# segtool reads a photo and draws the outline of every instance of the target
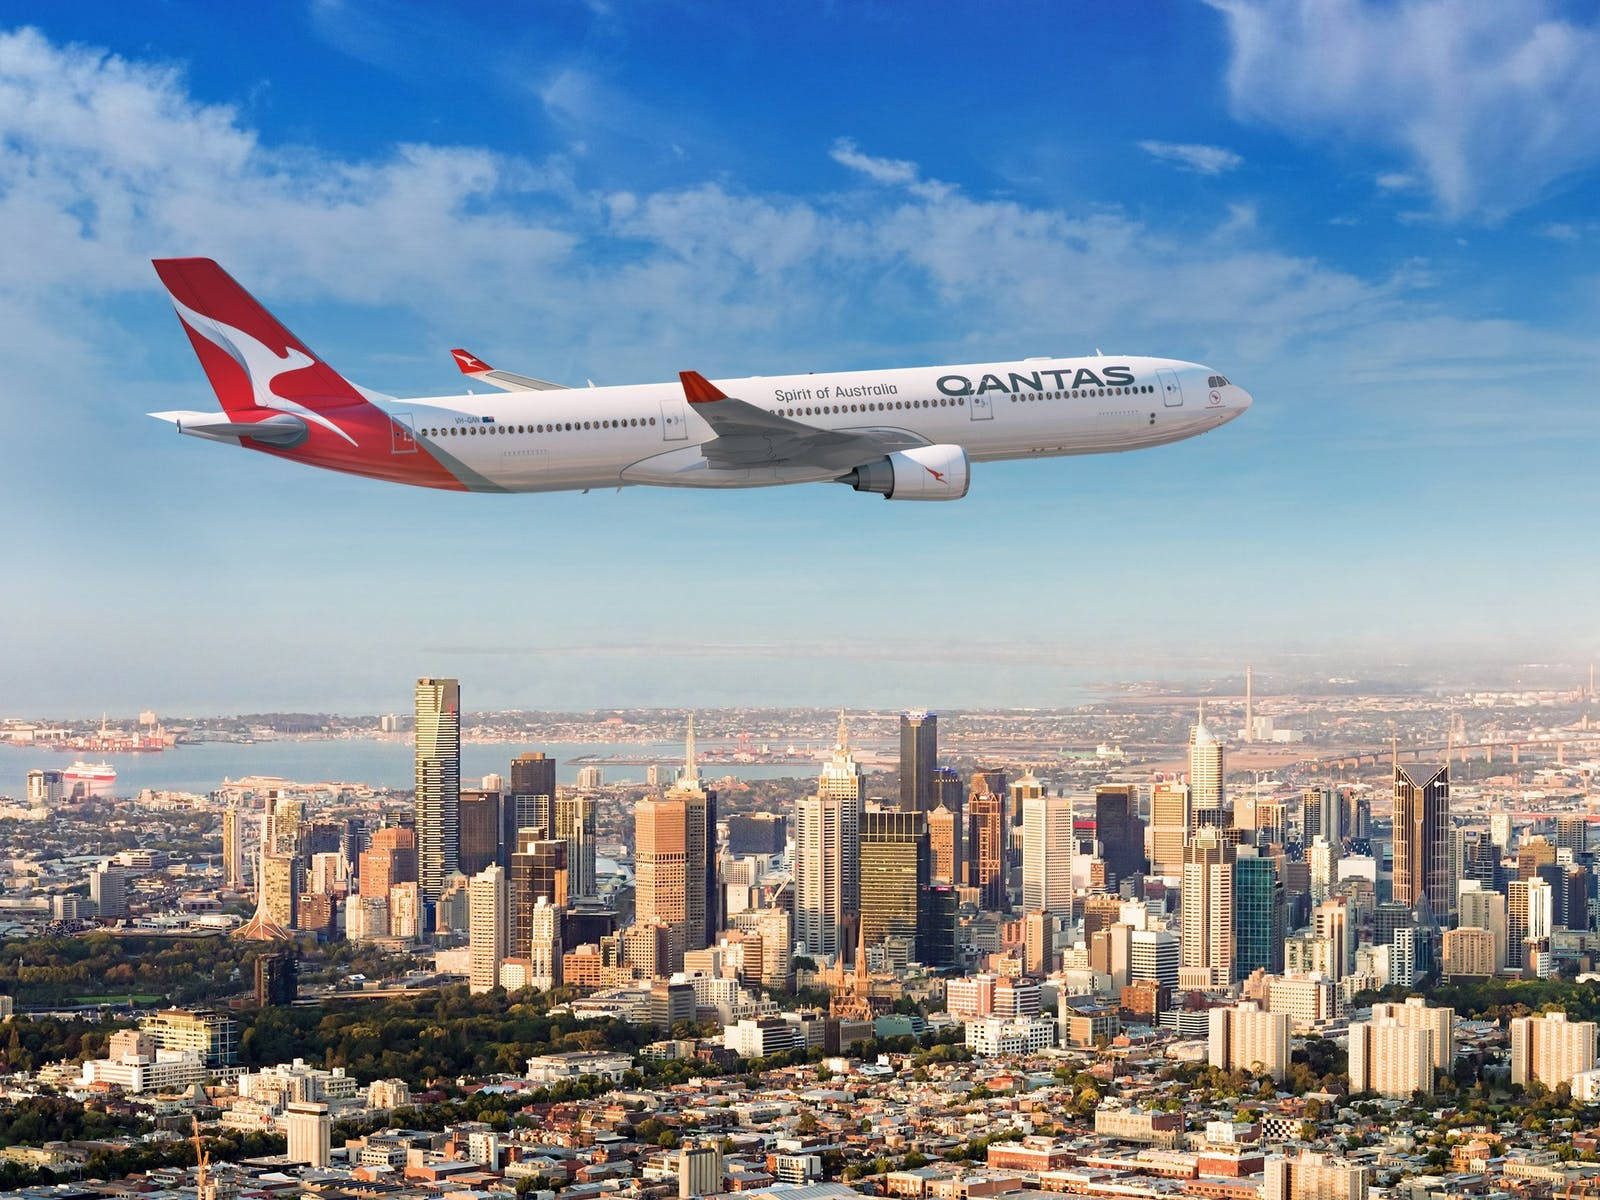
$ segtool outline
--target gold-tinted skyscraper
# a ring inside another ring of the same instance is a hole
[[[445,878],[459,870],[460,744],[460,686],[456,679],[420,678],[415,691],[415,822],[418,877],[422,899],[430,906],[438,900]]]
[[[689,909],[688,846],[688,811],[684,799],[663,799],[642,800],[635,809],[635,917],[639,924],[659,923],[669,930],[668,970],[680,970],[688,936]]]
[[[1191,809],[1196,825],[1225,826],[1224,751],[1222,744],[1204,723],[1203,710],[1197,713],[1197,722],[1191,729],[1189,743],[1189,778]]]
[[[860,895],[861,945],[876,946],[889,936],[899,936],[915,942],[918,930],[919,899],[923,888],[928,885],[929,853],[926,817],[922,812],[895,810],[866,810],[861,819],[861,888]]]

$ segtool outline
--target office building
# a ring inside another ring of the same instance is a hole
[[[141,1019],[140,1027],[143,1032],[154,1037],[160,1049],[179,1052],[192,1051],[206,1067],[232,1066],[237,1060],[238,1042],[237,1022],[230,1013],[208,1009],[192,1010],[170,1009],[151,1013]]]
[[[900,741],[899,774],[900,808],[925,813],[933,808],[933,783],[937,762],[937,716],[931,712],[902,712],[899,725]]]
[[[568,864],[568,842],[553,840],[542,840],[535,829],[522,831],[519,835],[522,840],[512,857],[508,879],[508,947],[513,956],[521,957],[527,954],[533,932],[533,912],[540,900],[559,910],[564,909],[570,899],[570,872]]]
[[[1151,849],[1152,873],[1170,879],[1181,878],[1185,848],[1194,825],[1190,788],[1179,782],[1162,782],[1154,786],[1151,802]]]
[[[1248,978],[1257,968],[1276,975],[1283,971],[1284,921],[1283,889],[1273,860],[1259,855],[1254,847],[1239,847],[1236,851],[1233,891],[1236,950],[1236,969],[1240,978]]]
[[[921,889],[917,939],[917,959],[924,965],[936,971],[958,967],[960,959],[959,920],[959,893],[954,886],[936,882]]]
[[[1288,1014],[1265,1011],[1251,1001],[1232,1006],[1214,1008],[1209,1011],[1208,1065],[1228,1071],[1240,1071],[1250,1074],[1267,1074],[1281,1082],[1287,1075],[1290,1045],[1290,1020]]]
[[[689,899],[690,881],[688,867],[689,814],[685,799],[662,799],[641,800],[635,810],[635,914],[637,923],[663,925],[670,933],[668,973],[681,969],[682,955],[689,946]]]
[[[753,814],[732,814],[727,818],[728,836],[728,853],[734,857],[753,855],[778,855],[783,853],[787,844],[787,826],[785,817],[781,814],[757,813]]]
[[[1023,969],[1026,974],[1039,978],[1049,975],[1055,970],[1055,916],[1047,911],[1036,911],[1025,914],[1025,947]]]
[[[1096,788],[1094,803],[1095,834],[1114,886],[1142,875],[1144,870],[1144,824],[1138,813],[1138,789],[1133,785],[1102,785]]]
[[[1182,873],[1182,966],[1209,970],[1212,985],[1223,986],[1235,980],[1237,948],[1234,924],[1234,887],[1235,847],[1224,840],[1220,829],[1209,825],[1198,829],[1185,852]]]
[[[918,810],[868,810],[862,814],[860,858],[861,873],[860,896],[861,945],[868,947],[881,945],[888,937],[901,937],[916,942],[922,890],[929,884],[929,850],[926,815]]]
[[[1196,825],[1227,826],[1226,812],[1224,746],[1205,725],[1202,708],[1190,733],[1189,744],[1189,783],[1192,810]]]
[[[1267,1159],[1264,1166],[1261,1200],[1366,1200],[1368,1193],[1368,1168],[1364,1165],[1303,1149],[1295,1159],[1276,1155]]]
[[[499,986],[501,964],[507,956],[508,912],[506,876],[504,870],[496,864],[485,869],[469,881],[469,989],[473,994],[489,992]]]
[[[1331,846],[1339,846],[1344,835],[1342,827],[1343,807],[1339,797],[1332,789],[1312,787],[1303,789],[1301,795],[1301,827],[1302,845],[1311,847],[1319,837]]]
[[[1071,913],[1073,899],[1072,867],[1075,848],[1072,802],[1069,796],[1046,796],[1040,788],[1035,794],[1031,788],[1023,800],[1022,906],[1028,912],[1047,910]],[[1026,785],[1029,776],[1014,786]]]
[[[286,1156],[291,1162],[301,1163],[314,1168],[327,1168],[331,1163],[331,1122],[328,1104],[292,1100],[285,1108],[285,1128],[287,1137]]]
[[[415,828],[418,880],[423,903],[430,907],[438,900],[445,879],[459,870],[460,740],[460,686],[456,679],[420,678],[415,689]]]
[[[243,888],[245,858],[244,833],[247,822],[245,813],[239,807],[231,806],[223,811],[222,825],[224,885],[227,889],[237,891]]]
[[[292,951],[260,954],[254,961],[254,999],[258,1007],[293,1005],[298,995],[298,977],[297,958]]]
[[[1582,814],[1567,814],[1556,817],[1556,847],[1567,850],[1576,858],[1580,858],[1587,853],[1587,832],[1588,818]]]
[[[596,871],[597,820],[595,798],[587,793],[557,797],[554,806],[554,840],[565,841],[569,896],[576,898],[592,898],[598,895]]]
[[[368,849],[360,853],[358,871],[359,892],[362,896],[386,899],[394,884],[417,881],[417,864],[415,830],[406,826],[384,826],[373,832]]]
[[[261,897],[260,904],[270,919],[285,930],[293,930],[296,921],[300,886],[300,861],[294,854],[267,853],[260,856],[261,875],[260,888]]]
[[[793,940],[796,950],[826,961],[848,956],[851,947],[846,918],[859,912],[860,865],[860,826],[865,784],[860,768],[850,752],[844,716],[841,712],[837,739],[830,761],[824,765],[815,795],[803,797],[796,804],[794,844],[794,907]]]
[[[120,866],[103,864],[89,874],[89,896],[95,907],[96,914],[100,920],[119,920],[127,918],[129,913],[126,891],[126,874]]]
[[[1316,937],[1326,941],[1331,949],[1330,977],[1336,981],[1345,977],[1352,968],[1357,942],[1357,933],[1352,911],[1347,896],[1338,896],[1319,902],[1313,912],[1313,927]]]
[[[1530,971],[1534,967],[1536,956],[1532,953],[1548,942],[1554,921],[1554,903],[1551,888],[1546,880],[1535,879],[1508,881],[1506,897],[1506,967],[1522,972]]]
[[[1286,845],[1288,838],[1288,810],[1285,802],[1258,798],[1255,804],[1255,821],[1256,845],[1261,848]]]
[[[977,889],[980,909],[992,912],[1003,912],[1009,909],[1005,877],[1007,833],[1004,814],[1004,793],[986,789],[970,794],[968,801],[966,853],[967,886]]]
[[[1575,1075],[1596,1068],[1596,1022],[1569,1021],[1565,1012],[1548,1012],[1537,1016],[1514,1018],[1510,1024],[1511,1058],[1511,1081],[1514,1086],[1525,1087],[1536,1081],[1553,1091],[1561,1083],[1571,1084]]]
[[[1491,974],[1496,973],[1508,966],[1509,934],[1507,895],[1478,883],[1475,887],[1463,884],[1458,892],[1458,906],[1460,926],[1487,930],[1492,935],[1494,944],[1494,965]]]
[[[687,720],[685,764],[674,784],[663,796],[664,802],[683,804],[685,825],[685,855],[686,907],[683,928],[685,950],[701,949],[713,943],[722,923],[717,856],[717,794],[704,786],[698,772],[692,713]]]
[[[525,803],[512,805],[512,814],[518,821],[517,828],[533,828],[543,820],[548,837],[552,805],[557,793],[556,760],[541,752],[528,752],[513,758],[510,768],[509,794],[516,800],[521,799]]]
[[[502,798],[500,792],[474,789],[462,789],[460,793],[458,866],[460,873],[469,877],[475,876],[489,865],[505,865],[501,857],[502,815]]]
[[[1169,931],[1134,929],[1130,936],[1130,982],[1147,981],[1173,989],[1177,989],[1181,964],[1181,949],[1178,937]]]
[[[1457,884],[1451,861],[1449,766],[1409,767],[1394,766],[1394,869],[1393,894],[1395,901],[1416,910],[1427,909],[1442,928],[1455,924]]]
[[[536,900],[529,918],[530,934],[530,963],[529,986],[537,990],[549,990],[561,984],[563,954],[561,909],[542,896]]]
[[[931,877],[933,881],[956,886],[962,881],[961,837],[962,822],[958,814],[941,802],[928,815],[927,821],[931,859]]]
[[[1310,890],[1310,900],[1313,905],[1321,903],[1330,896],[1339,882],[1338,869],[1341,848],[1339,843],[1329,841],[1320,834],[1307,846],[1306,855],[1308,866]]]

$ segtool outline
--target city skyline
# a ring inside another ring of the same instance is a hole
[[[1253,4],[1175,6],[1155,39],[1129,37],[1121,15],[1001,7],[984,24],[842,11],[803,29],[721,5],[689,18],[571,8],[474,28],[494,50],[471,66],[418,51],[461,20],[348,1],[283,11],[257,39],[197,5],[161,30],[103,3],[38,13],[36,26],[0,32],[5,201],[31,231],[0,284],[0,344],[14,406],[0,504],[42,517],[15,527],[14,622],[31,633],[0,648],[0,669],[46,706],[287,707],[313,695],[353,708],[384,695],[374,662],[393,657],[403,673],[468,676],[485,656],[519,655],[559,704],[664,702],[687,682],[710,700],[816,700],[842,667],[874,662],[876,679],[850,700],[949,702],[950,672],[999,662],[977,703],[1108,674],[1305,653],[1380,662],[1586,660],[1600,650],[1590,604],[1600,565],[1572,553],[1563,517],[1594,440],[1590,204],[1598,145],[1571,98],[1596,88],[1595,28],[1537,2],[1461,16],[1479,36],[1435,44],[1377,6],[1344,5],[1315,31]],[[362,383],[410,396],[458,386],[449,346],[568,383],[977,359],[1004,352],[1150,351],[1214,361],[1259,398],[1229,435],[1148,453],[979,470],[967,501],[922,512],[823,487],[780,494],[547,497],[514,502],[422,495],[205,453],[142,416],[207,394],[147,258],[190,251],[217,254]],[[971,56],[1003,61],[1022,43],[1071,43],[1111,81],[1131,81],[1108,112],[1093,87],[1049,97],[1000,88],[981,105],[934,87],[912,111],[892,81]],[[1319,37],[1344,48],[1410,45],[1412,73],[1324,80],[1326,96],[1304,94]],[[944,560],[1022,571],[1052,604],[1003,606],[988,571],[950,569],[941,588],[905,588],[931,547]],[[1423,545],[1468,547],[1487,556],[1466,587],[1441,590],[1391,567]],[[693,547],[672,606],[639,606],[631,575],[658,561],[662,537]],[[1169,605],[1162,576],[1191,557],[1197,536],[1217,544],[1203,605]],[[271,619],[231,620],[197,583],[196,560]],[[795,564],[844,538],[872,569],[806,573]],[[246,695],[200,665],[239,657],[258,664]],[[1522,51],[1551,66],[1511,94],[1506,64]],[[590,573],[582,605],[540,580]],[[690,79],[679,68],[690,45],[716,67]],[[1066,680],[1028,670],[1040,646]],[[641,652],[661,667],[656,679],[626,670]],[[729,587],[783,604],[729,604]],[[508,683],[496,704],[533,699]]]

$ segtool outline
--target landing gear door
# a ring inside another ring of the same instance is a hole
[[[1164,405],[1168,407],[1180,407],[1183,403],[1183,396],[1180,379],[1173,370],[1160,369],[1156,372],[1162,392]]]

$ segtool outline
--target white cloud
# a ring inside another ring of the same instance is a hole
[[[1568,242],[1573,242],[1581,239],[1582,233],[1575,225],[1564,222],[1552,222],[1542,227],[1540,233],[1544,236],[1553,240]]]
[[[1137,144],[1145,152],[1160,160],[1203,175],[1218,175],[1235,169],[1243,163],[1242,157],[1236,153],[1221,147],[1202,144],[1169,142],[1156,140],[1143,140]]]
[[[875,182],[886,185],[906,185],[916,182],[920,174],[916,162],[871,156],[861,152],[854,141],[848,138],[838,138],[830,149],[830,157],[835,161],[866,176]]]
[[[1375,180],[1376,185],[1380,190],[1391,191],[1398,191],[1409,190],[1417,186],[1417,179],[1408,172],[1385,172],[1378,175]]]
[[[1552,0],[1409,0],[1403,4],[1371,0],[1207,0],[1226,15],[1232,48],[1227,84],[1236,114],[1296,133],[1395,147],[1407,153],[1447,218],[1497,220],[1534,202],[1556,181],[1600,159],[1600,38],[1600,30],[1560,17]]]

